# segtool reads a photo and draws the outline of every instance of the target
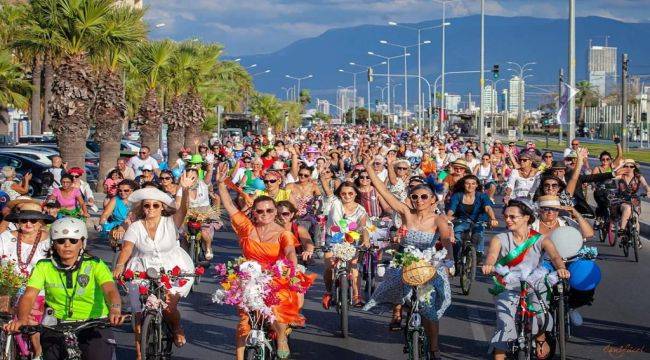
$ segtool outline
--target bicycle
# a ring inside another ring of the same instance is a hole
[[[277,345],[275,341],[275,335],[270,328],[269,322],[257,312],[248,312],[249,321],[251,328],[246,340],[244,359],[249,360],[270,360],[276,358]]]
[[[635,262],[639,262],[639,247],[640,243],[639,224],[639,211],[638,207],[633,204],[632,201],[626,201],[632,208],[631,216],[628,220],[625,233],[621,237],[619,245],[623,250],[625,257],[629,257],[630,251],[630,247],[632,247],[634,254],[634,258]],[[637,199],[647,196],[644,194],[637,197],[633,197],[633,199]]]
[[[473,281],[475,280],[477,264],[477,257],[476,244],[481,240],[475,230],[479,227],[485,228],[486,224],[485,222],[476,222],[470,219],[464,219],[455,221],[455,225],[462,223],[469,223],[470,225],[469,229],[462,233],[461,240],[461,247],[457,267],[459,270],[460,284],[463,295],[469,295]]]
[[[376,242],[366,249],[364,248],[359,250],[361,261],[361,278],[364,282],[364,291],[367,299],[370,299],[377,285],[377,270],[381,253],[383,247],[378,245],[377,242],[387,242],[390,240],[389,235],[389,229],[393,222],[382,220],[378,222],[377,228],[385,232],[385,238],[380,237],[374,238]]]
[[[610,206],[605,206],[603,210],[604,212],[603,217],[597,217],[594,222],[594,229],[598,231],[600,242],[604,242],[607,241],[610,246],[614,246],[616,242],[616,232],[615,225],[611,221],[611,210]],[[609,205],[614,198],[614,194],[609,194],[607,195]]]
[[[567,340],[570,336],[570,329],[568,300],[569,288],[568,282],[564,279],[562,279],[554,286],[553,297],[550,306],[554,314],[555,323],[553,330],[557,345],[559,349],[561,360],[566,360],[567,355],[566,350],[566,344]]]
[[[177,275],[173,275],[163,269],[148,268],[146,271],[146,279],[142,279],[137,273],[134,278],[148,281],[147,292],[140,292],[140,300],[143,306],[142,314],[138,320],[140,325],[141,333],[140,349],[142,360],[164,360],[171,359],[173,340],[173,334],[171,328],[163,316],[164,304],[164,300],[166,296],[166,283],[182,279],[186,279],[192,277],[197,277],[198,275],[187,273],[180,273]],[[121,280],[129,281],[132,279],[126,279],[122,276]]]
[[[533,334],[533,318],[537,316],[538,312],[529,306],[530,294],[534,295],[538,301],[544,318],[543,326],[538,329],[546,329],[549,321],[549,311],[540,294],[534,287],[525,280],[520,280],[520,291],[517,302],[515,319],[515,323],[517,338],[512,344],[510,351],[510,358],[515,358],[518,360],[530,360],[535,358],[534,353],[533,340],[536,334]],[[550,351],[548,358],[553,358],[555,350],[555,343],[551,341],[552,337],[547,334],[546,341],[549,345]]]
[[[205,267],[209,266],[209,261],[205,261],[205,251],[201,245],[201,229],[204,224],[209,224],[218,222],[218,220],[210,219],[199,221],[195,218],[189,217],[187,221],[187,228],[186,241],[188,245],[189,255],[195,265]],[[197,276],[191,288],[192,291],[196,291],[196,288],[201,279],[201,276]]]
[[[405,343],[404,352],[408,356],[408,360],[429,360],[428,341],[423,325],[422,327],[422,319],[419,312],[420,302],[417,295],[418,291],[418,286],[412,286],[409,310],[407,314],[406,326],[404,328]]]
[[[339,320],[341,331],[341,336],[347,339],[349,326],[348,325],[349,309],[352,305],[352,294],[350,286],[350,274],[348,270],[348,262],[358,256],[356,254],[352,259],[346,260],[334,258],[335,263],[332,273],[332,281],[333,285],[331,302],[335,305],[336,310],[339,315]],[[327,251],[331,251],[328,248]]]
[[[18,351],[17,347],[15,343],[14,336],[4,331],[0,331],[0,348],[2,352],[0,355],[0,360],[10,360],[19,359],[23,360],[28,358],[23,358],[18,356]],[[2,326],[12,320],[12,315],[7,313],[0,313],[0,321],[2,322]]]
[[[82,360],[82,352],[79,347],[78,333],[84,330],[94,328],[106,328],[112,326],[107,318],[102,318],[100,319],[93,319],[84,321],[80,321],[60,323],[56,325],[27,325],[21,327],[21,333],[23,334],[30,335],[36,333],[41,333],[46,330],[58,333],[63,337],[66,351],[65,359],[70,360]]]

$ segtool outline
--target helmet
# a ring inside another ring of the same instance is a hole
[[[50,228],[50,236],[51,240],[64,239],[72,238],[73,239],[84,239],[84,240],[88,238],[88,234],[85,222],[79,219],[70,217],[65,217],[55,221]]]

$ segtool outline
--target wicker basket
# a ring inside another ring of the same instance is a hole
[[[0,313],[12,313],[13,308],[12,310],[13,301],[12,297],[8,295],[0,295]]]
[[[435,268],[429,262],[422,260],[411,264],[403,268],[402,273],[402,279],[405,284],[412,286],[418,286],[423,284],[427,282],[433,278],[436,274]]]

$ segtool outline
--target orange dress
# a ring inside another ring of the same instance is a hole
[[[231,217],[231,222],[234,230],[239,239],[241,249],[245,258],[249,260],[253,260],[261,264],[263,268],[267,268],[273,265],[278,260],[284,258],[284,252],[286,247],[293,247],[297,241],[291,231],[283,231],[276,242],[262,242],[252,239],[251,236],[255,230],[254,223],[242,212],[238,212]],[[289,283],[285,284],[278,284],[281,288],[278,294],[279,304],[273,306],[272,308],[276,319],[279,323],[288,324],[304,325],[305,319],[299,312],[299,300],[298,293],[289,289]],[[250,327],[247,314],[240,310],[241,319],[237,331],[239,335],[244,336],[250,331]],[[308,286],[313,282],[315,275],[296,274],[300,277],[302,283]]]

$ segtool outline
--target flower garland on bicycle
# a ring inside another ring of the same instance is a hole
[[[296,240],[291,232],[286,230],[280,225],[276,223],[277,208],[274,200],[266,195],[258,196],[252,203],[253,221],[249,218],[235,206],[226,186],[228,168],[226,163],[222,163],[219,167],[216,176],[219,192],[223,207],[230,215],[233,228],[239,240],[243,255],[248,261],[258,263],[260,268],[269,269],[281,259],[289,260],[294,268],[298,262],[294,247]],[[271,306],[273,317],[272,327],[277,337],[278,347],[277,351],[278,357],[283,359],[288,358],[290,352],[287,337],[287,329],[290,324],[303,325],[306,320],[299,314],[300,308],[299,293],[286,284],[277,291],[277,304]],[[250,330],[249,317],[246,312],[240,309],[239,313],[240,319],[236,335],[236,358],[240,360],[244,358],[246,337]],[[303,277],[304,289],[312,283],[313,277]]]
[[[100,259],[92,256],[85,251],[86,240],[88,236],[85,221],[73,218],[63,218],[54,222],[49,230],[52,243],[51,257],[40,261],[36,264],[28,281],[26,289],[18,304],[18,318],[5,326],[5,331],[18,332],[23,325],[29,325],[29,315],[40,291],[44,291],[46,305],[53,310],[53,315],[57,322],[84,321],[109,317],[111,324],[115,326],[122,323],[120,296],[108,266]],[[112,360],[115,355],[115,340],[111,329],[90,328],[79,332],[78,340],[83,359]],[[60,334],[45,330],[40,337],[43,348],[43,360],[57,360],[66,357],[66,346]]]

